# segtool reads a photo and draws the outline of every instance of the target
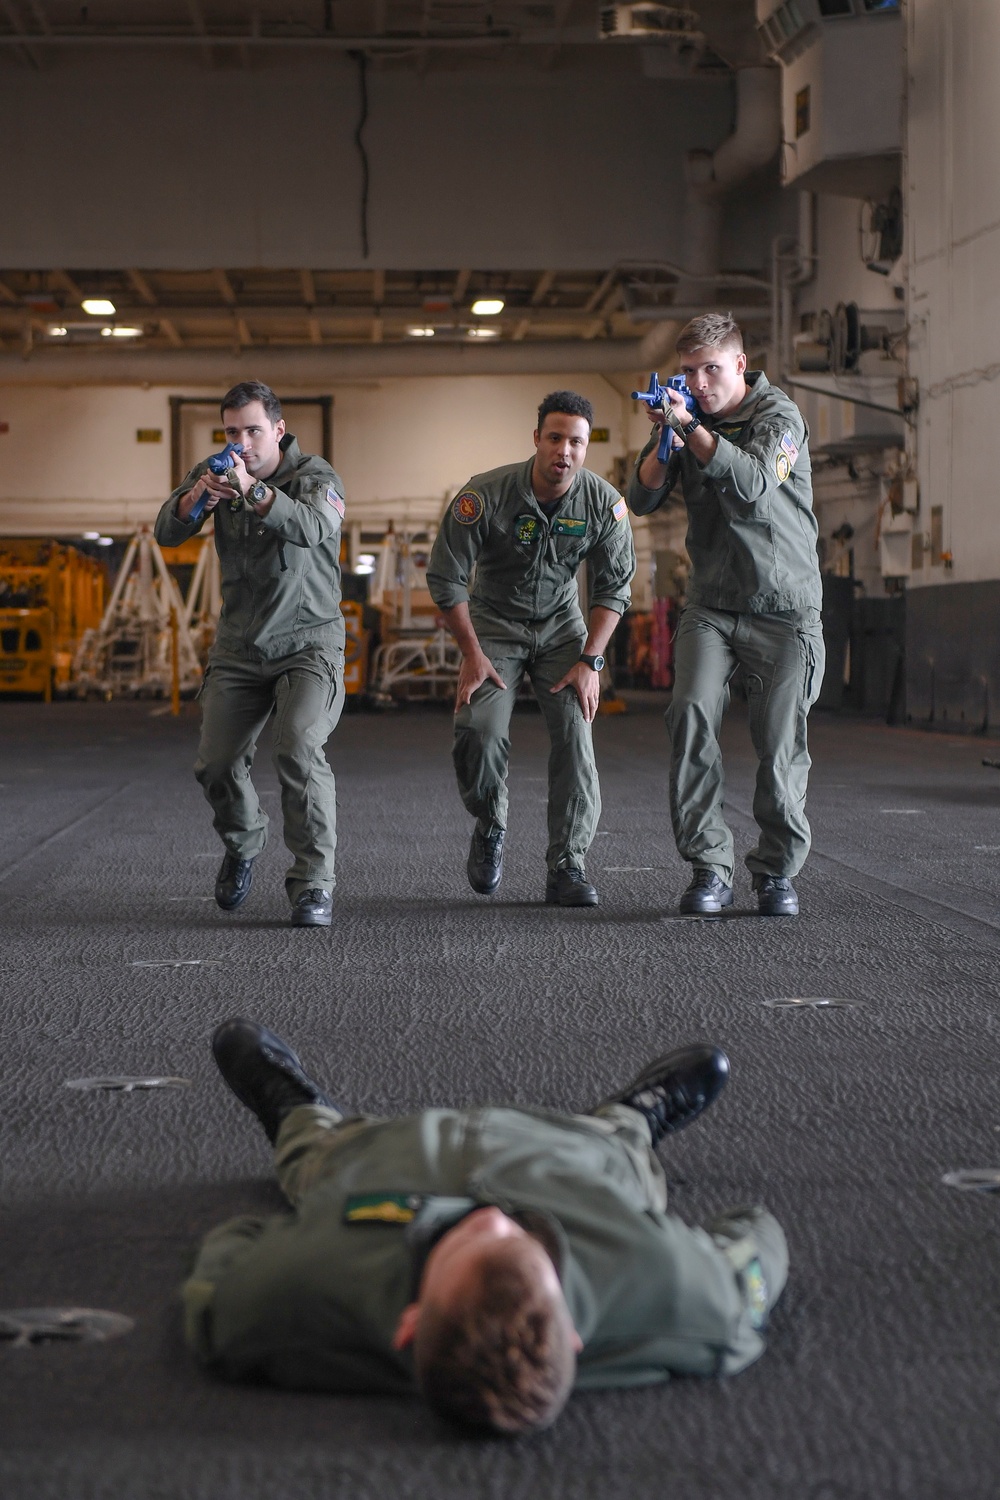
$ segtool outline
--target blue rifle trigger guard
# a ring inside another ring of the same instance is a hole
[[[230,443],[219,453],[211,455],[207,461],[207,468],[216,475],[224,475],[232,466],[232,457],[242,455],[243,449],[242,444],[236,443]],[[207,499],[204,493],[193,508],[188,517],[189,521],[196,521],[201,519],[204,514]]]

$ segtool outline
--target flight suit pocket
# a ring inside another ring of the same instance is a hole
[[[802,671],[802,701],[806,707],[811,707],[817,700],[821,690],[825,669],[825,647],[821,630],[799,628],[797,631]]]

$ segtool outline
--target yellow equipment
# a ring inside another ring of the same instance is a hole
[[[0,544],[0,693],[37,693],[50,702],[53,691],[68,688],[76,646],[85,631],[99,623],[103,607],[105,576],[102,566],[73,548],[39,540],[7,541]]]
[[[363,604],[353,601],[342,601],[340,607],[345,621],[346,631],[344,677],[345,692],[348,696],[363,694],[367,690],[370,632],[363,627]]]

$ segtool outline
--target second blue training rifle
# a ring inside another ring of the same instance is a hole
[[[670,388],[683,396],[687,410],[692,413],[696,412],[697,404],[682,375],[669,377],[665,386],[660,384],[657,372],[653,372],[650,377],[648,390],[644,392],[632,391],[632,399],[647,403],[650,407],[669,411],[670,404],[667,392]],[[673,429],[664,423],[657,453],[658,460],[663,463],[667,462],[673,445]]]
[[[232,457],[242,455],[243,449],[242,445],[237,443],[229,443],[220,453],[214,454],[207,460],[207,468],[213,473],[219,475],[228,474],[232,468]],[[192,508],[188,518],[191,522],[200,520],[204,514],[207,501],[207,492],[206,490]]]

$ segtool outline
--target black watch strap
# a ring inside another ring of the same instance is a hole
[[[594,671],[601,671],[605,663],[605,657],[602,654],[592,655],[581,653],[579,660],[583,662]]]
[[[691,421],[681,430],[685,438],[688,434],[704,425],[702,419],[696,414],[692,414]]]

